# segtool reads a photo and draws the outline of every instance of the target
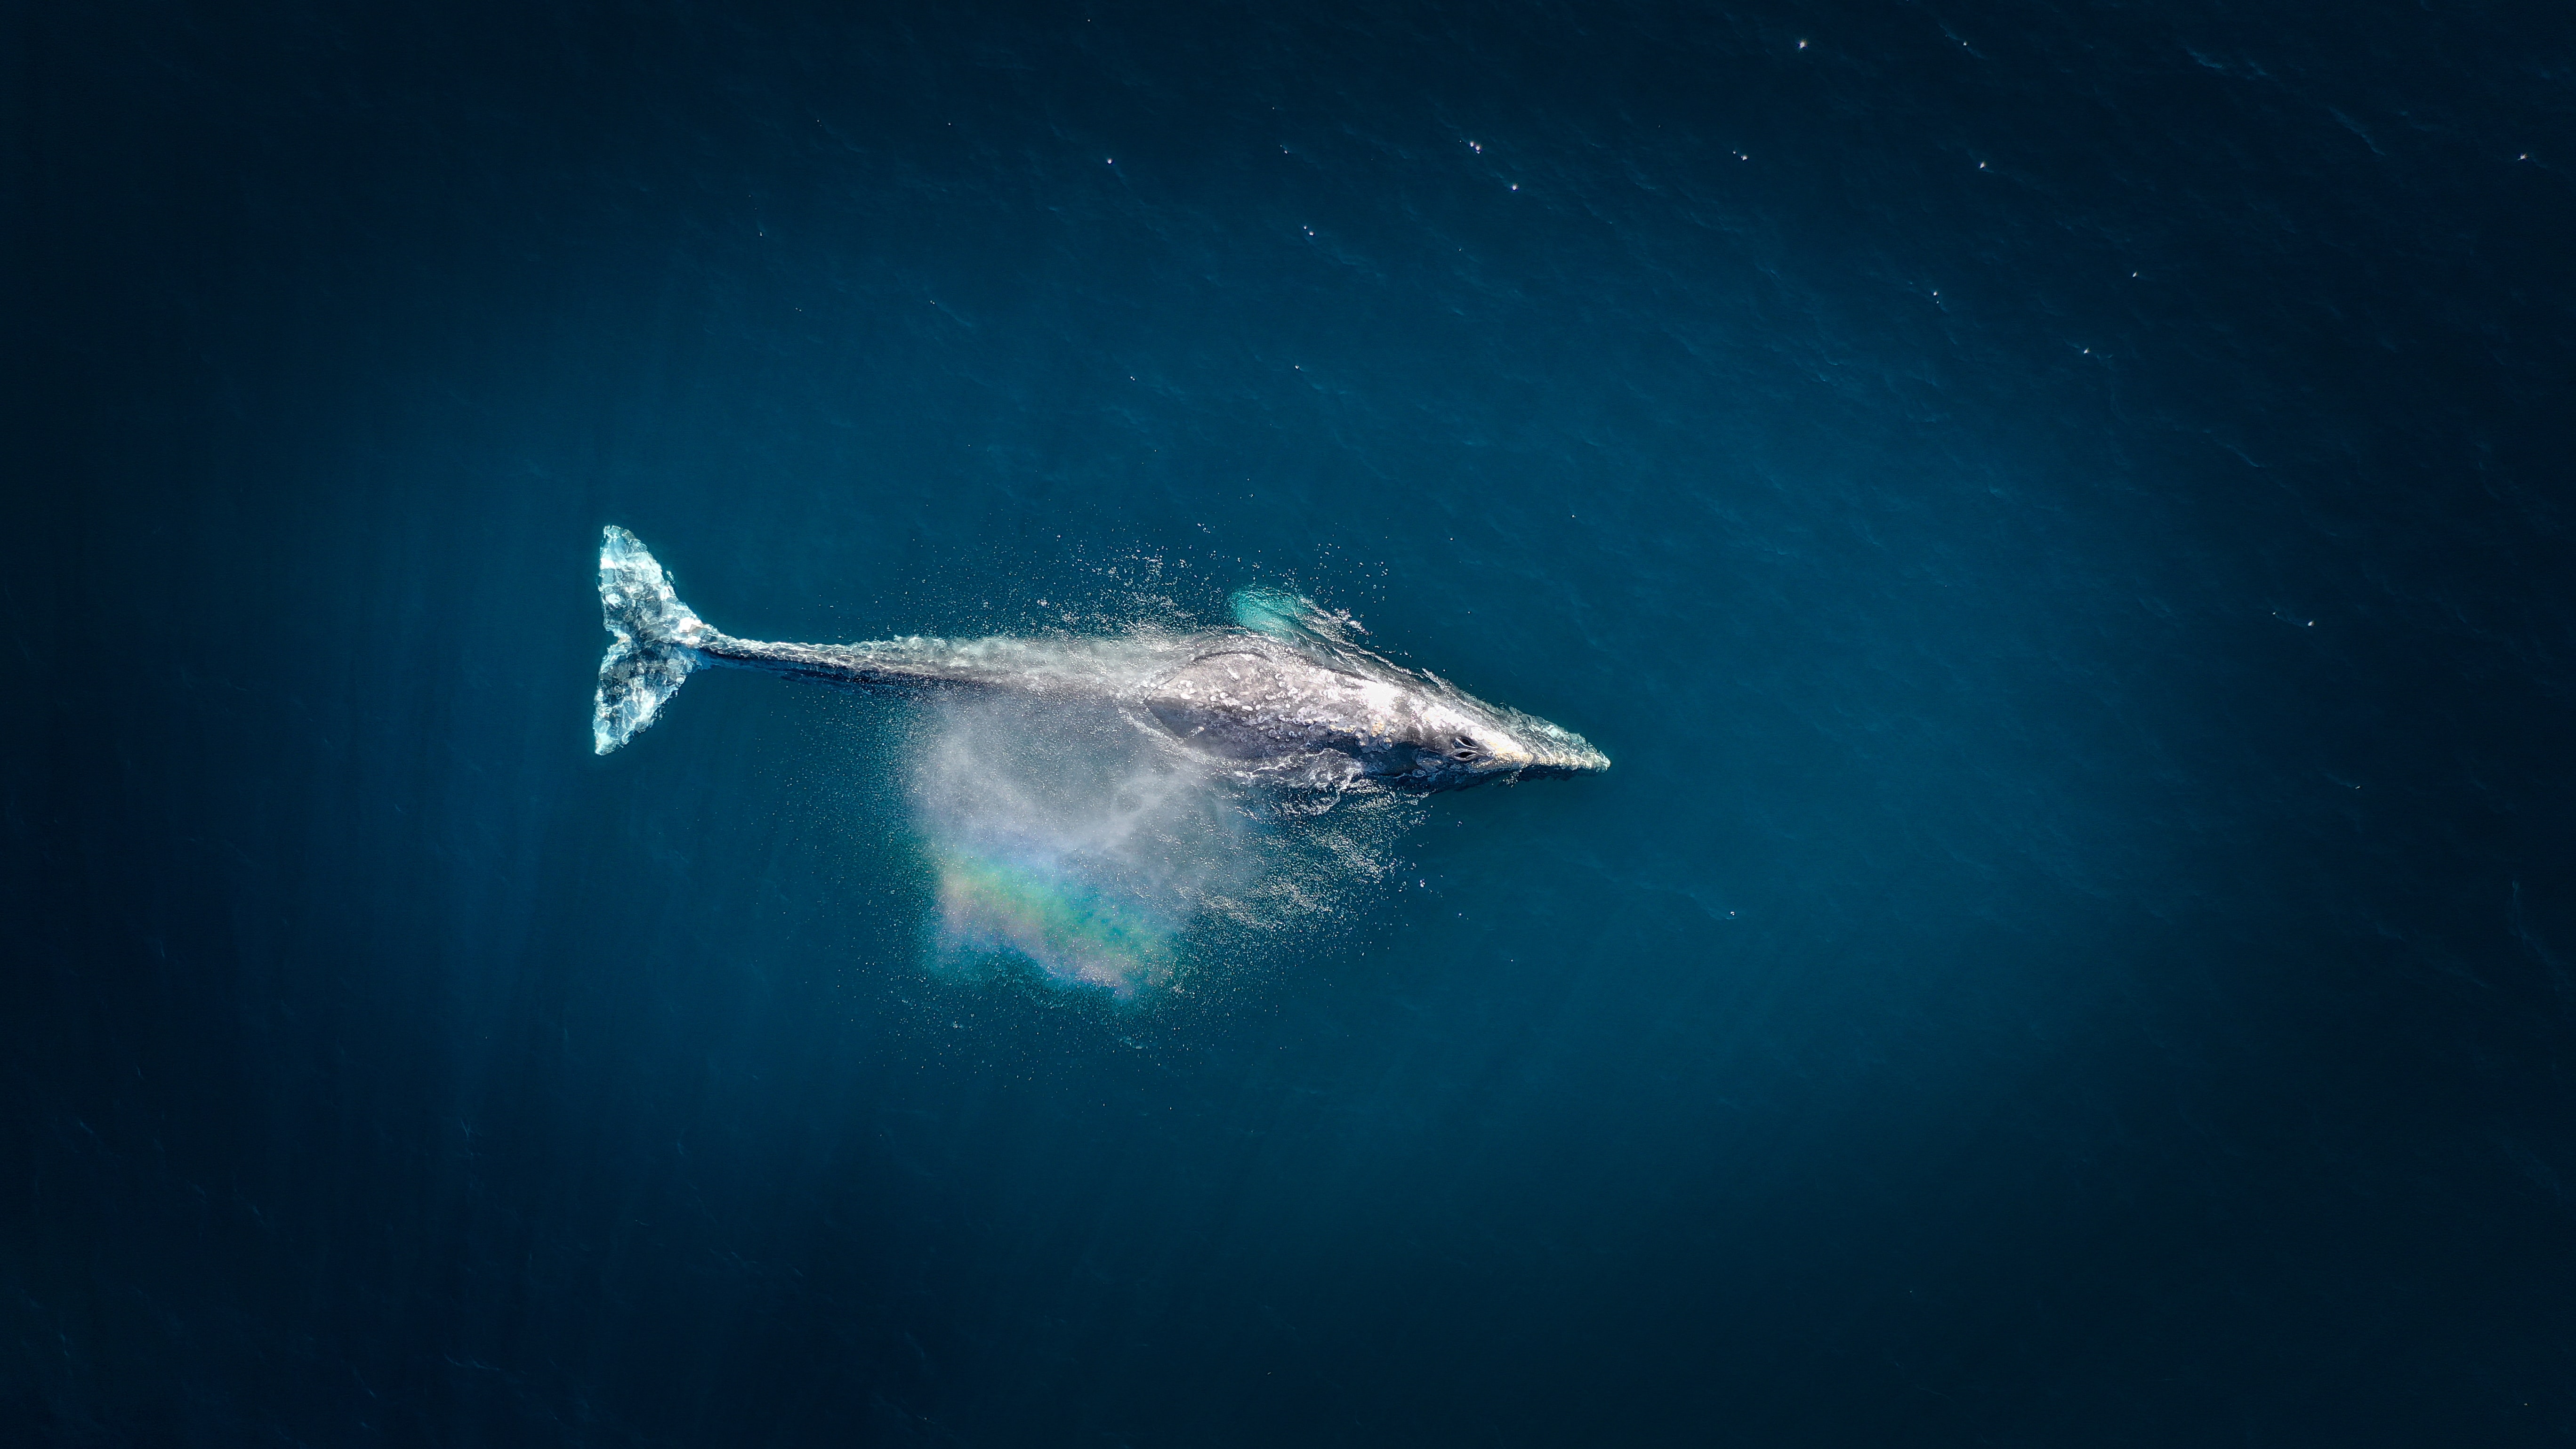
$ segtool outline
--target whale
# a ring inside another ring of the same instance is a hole
[[[710,627],[678,597],[670,576],[634,534],[613,525],[603,531],[598,580],[604,627],[612,637],[600,665],[593,720],[595,753],[610,755],[652,725],[691,673],[713,667],[747,669],[879,693],[979,690],[1112,705],[1140,730],[1218,769],[1303,787],[1340,790],[1362,785],[1426,793],[1606,770],[1610,759],[1579,735],[1527,713],[1479,700],[1427,670],[1408,669],[1352,642],[1353,622],[1293,594],[1256,588],[1233,595],[1234,625],[1188,632],[1142,629],[1119,635],[967,638],[902,637],[847,644],[780,643],[734,637]]]

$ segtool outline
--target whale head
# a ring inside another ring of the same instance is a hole
[[[1469,697],[1433,677],[1439,695],[1415,711],[1413,726],[1403,743],[1413,756],[1399,783],[1418,790],[1446,791],[1494,782],[1576,775],[1607,770],[1609,758],[1579,735],[1531,715]]]
[[[1231,762],[1311,761],[1321,754],[1344,754],[1355,776],[1408,792],[1448,791],[1493,782],[1597,772],[1609,767],[1608,757],[1579,736],[1531,715],[1476,699],[1428,671],[1412,671],[1356,648],[1320,653],[1279,646],[1256,636],[1230,633],[1208,636],[1201,653],[1132,697],[1154,722],[1191,750]]]

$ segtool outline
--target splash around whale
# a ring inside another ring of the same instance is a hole
[[[1347,641],[1345,622],[1291,596],[1251,590],[1234,596],[1237,626],[1186,633],[1139,632],[1109,637],[901,638],[840,645],[761,642],[719,633],[679,600],[665,572],[634,534],[612,525],[604,530],[599,582],[604,624],[613,639],[601,663],[594,716],[595,751],[606,756],[649,726],[691,673],[710,666],[745,668],[871,690],[975,689],[1111,703],[1137,728],[1220,768],[1328,790],[1367,783],[1417,793],[1604,770],[1610,760],[1578,735],[1527,714],[1475,699],[1431,673],[1408,670]]]

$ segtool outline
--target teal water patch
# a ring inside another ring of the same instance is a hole
[[[1331,610],[1304,595],[1271,585],[1254,585],[1236,591],[1229,596],[1229,607],[1236,624],[1279,640],[1328,654],[1343,654],[1357,649],[1352,636],[1369,632],[1347,610]]]

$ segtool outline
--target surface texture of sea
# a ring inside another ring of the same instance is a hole
[[[2467,4],[356,5],[18,5],[7,32],[6,800],[0,800],[0,1440],[53,1445],[2089,1445],[2565,1442],[2576,1430],[2576,606],[2569,566],[2576,28],[2564,6]],[[1351,612],[1375,649],[1587,735],[1611,772],[1303,817],[1139,773],[1120,725],[710,673],[625,751],[590,753],[599,530],[633,528],[717,627],[783,640],[1207,626],[1248,586]]]

